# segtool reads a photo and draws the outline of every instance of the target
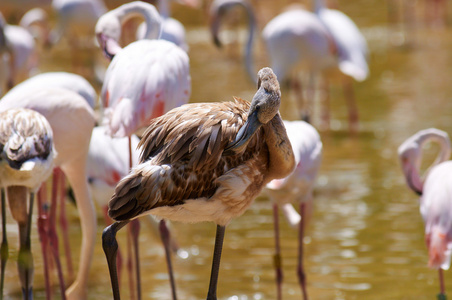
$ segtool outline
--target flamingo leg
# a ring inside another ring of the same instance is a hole
[[[141,300],[141,284],[140,271],[139,256],[139,252],[138,237],[140,229],[140,225],[139,220],[135,219],[130,222],[130,223],[129,227],[131,231],[132,235],[133,248],[134,250],[133,256],[135,260],[134,264],[135,268],[136,287],[137,293],[137,300]]]
[[[132,230],[130,226],[128,226],[127,231],[128,229],[127,242],[127,265],[129,284],[130,296],[130,300],[135,300],[136,298],[135,284],[134,280],[135,280],[133,272],[133,247],[132,234]]]
[[[58,192],[58,186],[59,182],[60,172],[56,167],[53,171],[52,193],[50,210],[49,217],[49,225],[48,229],[49,241],[54,260],[57,266],[57,272],[59,280],[62,297],[62,299],[66,299],[65,293],[65,289],[64,278],[60,259],[59,250],[58,237],[56,231],[56,215]]]
[[[28,188],[20,186],[11,186],[7,188],[7,196],[13,218],[17,221],[19,232],[19,241],[20,245],[17,264],[19,276],[22,288],[23,299],[27,300],[32,299],[33,265],[33,259],[31,251],[30,233],[31,231],[31,222],[34,198],[34,193],[28,194]],[[27,198],[29,198],[29,203],[27,206]]]
[[[322,90],[324,91],[323,103],[321,111],[321,118],[322,122],[321,127],[322,129],[326,130],[330,129],[331,111],[330,98],[329,83],[327,78],[325,78],[324,77],[322,86],[323,86]]]
[[[0,299],[3,299],[4,277],[6,264],[9,257],[9,250],[7,238],[6,227],[6,211],[5,196],[5,192],[3,188],[1,190],[1,203],[2,225],[2,241],[0,249],[1,269],[0,290]]]
[[[63,172],[62,172],[60,168],[56,168],[58,173],[59,198],[60,211],[59,218],[59,224],[63,233],[63,243],[69,280],[71,282],[74,278],[74,271],[72,261],[72,257],[70,247],[68,229],[68,223],[66,215],[65,197],[66,193],[66,188],[65,190],[66,183],[65,176]]]
[[[135,263],[136,278],[137,300],[141,300],[141,278],[140,273],[139,254],[138,237],[140,229],[140,225],[139,221],[136,219],[131,221],[129,228],[131,232],[134,253]],[[132,145],[131,136],[128,136],[129,156],[129,168],[131,169],[133,164],[132,157]]]
[[[117,254],[117,270],[119,282],[120,285],[121,279],[121,272],[123,263],[122,254],[119,248],[118,247]],[[112,224],[111,218],[108,215],[108,206],[103,207],[104,219],[107,226]]]
[[[446,300],[447,298],[445,292],[444,276],[443,271],[440,267],[438,271],[440,286],[440,292],[437,296],[438,300]]]
[[[48,268],[49,264],[48,251],[48,242],[49,244],[47,230],[48,223],[47,214],[44,210],[44,200],[46,197],[46,185],[47,184],[43,183],[38,193],[38,218],[37,222],[38,232],[41,243],[41,248],[43,256],[44,276],[45,281],[46,297],[47,300],[51,300],[51,293],[49,272]]]
[[[306,278],[303,265],[303,245],[304,229],[306,220],[305,207],[305,203],[301,202],[300,205],[300,211],[301,219],[299,225],[299,237],[298,258],[297,273],[299,280],[299,284],[300,284],[304,300],[308,300],[308,298],[306,286]]]
[[[350,132],[355,133],[358,131],[358,111],[354,93],[353,84],[353,82],[351,78],[347,76],[345,76],[343,83],[343,87],[345,98],[347,103],[349,120],[349,128]]]
[[[225,226],[217,225],[216,235],[215,242],[213,258],[211,273],[209,288],[207,298],[206,300],[217,300],[217,287],[218,279],[220,264],[222,250],[224,237],[225,233]]]
[[[111,283],[113,292],[114,300],[119,300],[120,296],[118,278],[116,262],[116,257],[118,248],[118,244],[116,239],[116,235],[119,230],[131,221],[117,221],[112,224],[104,229],[102,236],[102,246],[106,257],[110,275]]]
[[[279,223],[279,217],[278,213],[279,213],[278,205],[274,203],[273,206],[274,229],[275,235],[275,247],[274,264],[276,276],[277,294],[277,300],[281,300],[282,298],[282,292],[283,272],[282,267],[281,250],[280,246]]]
[[[167,227],[166,224],[165,220],[161,220],[159,224],[159,229],[162,242],[164,246],[167,263],[168,270],[170,281],[171,288],[172,292],[172,299],[175,300],[177,299],[175,282],[171,258],[171,253],[170,240],[171,242],[170,232]]]

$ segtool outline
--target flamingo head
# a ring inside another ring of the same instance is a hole
[[[117,52],[121,49],[118,42],[120,38],[121,34],[121,23],[119,19],[111,12],[109,12],[100,17],[95,27],[95,32],[99,45],[103,51],[104,55],[111,60]]]
[[[243,126],[240,129],[235,140],[226,147],[225,152],[226,155],[233,153],[238,153],[244,150],[251,138],[258,129],[269,122],[278,114],[281,100],[281,96],[279,84],[276,77],[271,68],[262,68],[258,73],[258,89],[251,103],[247,119]]]

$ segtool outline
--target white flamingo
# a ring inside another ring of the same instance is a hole
[[[162,116],[152,120],[139,145],[142,149],[140,164],[136,167],[117,185],[115,193],[109,203],[109,215],[116,221],[103,231],[103,245],[110,271],[114,299],[119,299],[119,290],[116,269],[116,233],[132,220],[142,215],[152,214],[162,218],[189,223],[210,221],[217,223],[217,230],[210,283],[207,300],[217,299],[217,286],[222,247],[226,225],[235,217],[242,215],[258,195],[266,183],[273,179],[286,177],[294,169],[294,155],[278,110],[280,105],[280,96],[279,83],[270,68],[264,68],[258,72],[258,89],[251,103],[235,97],[236,102],[187,104],[174,109]]]
[[[36,89],[24,89],[21,93],[7,94],[0,100],[0,112],[13,108],[29,108],[37,111],[46,117],[52,128],[54,136],[54,143],[58,156],[55,161],[55,165],[61,168],[68,180],[74,192],[81,223],[82,237],[81,249],[78,272],[75,280],[66,291],[67,299],[85,299],[87,295],[88,276],[93,255],[96,232],[96,218],[90,194],[86,176],[86,163],[91,133],[95,123],[94,112],[85,99],[76,93],[66,89],[58,88],[40,88]],[[53,232],[50,238],[55,238],[57,233]],[[54,239],[53,244],[57,245]]]
[[[344,76],[344,92],[346,97],[349,113],[349,126],[352,131],[356,131],[358,124],[358,114],[354,97],[351,78],[361,81],[368,77],[368,68],[366,60],[367,52],[367,46],[365,40],[353,22],[344,14],[339,11],[325,8],[323,0],[315,0],[315,14],[302,9],[294,9],[282,13],[270,21],[264,28],[262,33],[272,65],[280,81],[289,77],[292,72],[305,68],[310,76],[309,89],[313,88],[315,76],[331,68],[338,68]],[[314,96],[312,90],[307,97],[308,101],[312,101]],[[309,116],[308,110],[311,105],[307,104],[304,114]],[[329,121],[329,112],[324,118]],[[303,97],[299,92],[299,98]],[[301,86],[297,83],[296,87]]]
[[[159,38],[162,26],[162,19],[153,5],[139,1],[135,1],[123,5],[103,15],[96,24],[95,32],[104,54],[112,60],[106,72],[101,94],[104,110],[104,122],[108,127],[108,133],[114,137],[121,137],[130,136],[140,128],[148,124],[150,120],[163,114],[172,108],[179,106],[188,102],[191,91],[191,80],[189,72],[189,58],[185,51],[173,43]],[[131,43],[122,49],[118,42],[121,35],[121,25],[129,19],[137,16],[145,18],[146,28],[145,38]],[[137,228],[134,228],[134,234],[135,261],[138,297],[140,297],[140,286],[138,252]],[[161,221],[162,236],[166,236],[168,232],[163,221]],[[175,299],[175,283],[171,281],[173,295]],[[166,242],[164,244],[167,254],[170,245]],[[138,221],[134,221],[131,225],[138,227]],[[171,265],[170,257],[167,257],[169,267]],[[131,166],[131,150],[129,150],[130,156],[129,161]],[[170,274],[170,279],[174,278]],[[166,237],[165,241],[169,241]]]
[[[28,30],[20,26],[7,24],[4,22],[3,29],[7,52],[2,54],[0,50],[0,70],[0,83],[0,95],[11,88],[17,83],[29,77],[36,70],[38,63],[36,44],[34,38]],[[4,19],[3,18],[0,14],[0,19]]]
[[[321,162],[322,150],[322,144],[320,136],[315,128],[309,124],[303,121],[284,121],[288,137],[291,143],[294,153],[296,166],[293,172],[288,176],[283,179],[276,179],[267,184],[265,191],[273,203],[274,222],[275,226],[276,264],[277,299],[282,299],[282,282],[283,276],[281,262],[279,235],[278,209],[280,206],[284,214],[290,225],[299,229],[299,239],[297,272],[304,299],[307,299],[306,278],[303,266],[303,244],[304,230],[312,213],[313,203],[313,190]],[[300,210],[300,214],[293,208],[292,203],[297,203]]]
[[[448,135],[446,132],[433,128],[421,130],[402,143],[398,149],[398,153],[404,175],[408,186],[416,193],[420,196],[420,211],[425,224],[425,239],[428,250],[429,260],[428,266],[438,270],[440,285],[440,293],[437,299],[446,299],[443,272],[442,270],[448,270],[450,265],[452,246],[452,161],[450,161],[451,149],[451,143]],[[432,165],[421,175],[421,167],[423,154],[422,147],[431,142],[438,143],[440,147],[440,151]]]
[[[6,209],[4,193],[6,190],[6,195],[12,215],[19,227],[20,247],[18,261],[19,278],[22,285],[23,299],[33,299],[33,275],[34,271],[30,240],[34,199],[36,193],[42,184],[51,174],[56,154],[54,149],[52,128],[44,116],[33,110],[20,108],[7,110],[0,113],[0,145],[2,150],[0,154],[0,183],[2,190],[1,204],[2,218],[2,228],[3,236],[1,248],[1,272],[0,297],[3,298],[3,288],[5,267],[8,256],[8,245],[6,237]]]

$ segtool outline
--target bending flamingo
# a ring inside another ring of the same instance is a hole
[[[299,240],[297,272],[304,299],[308,299],[306,285],[306,279],[302,261],[303,255],[303,244],[304,230],[308,220],[312,213],[314,184],[321,164],[322,144],[320,137],[316,129],[309,124],[303,121],[284,121],[288,136],[292,146],[295,158],[296,167],[290,175],[283,179],[276,179],[267,184],[265,191],[273,202],[274,219],[275,227],[275,238],[276,250],[275,259],[276,265],[277,299],[282,299],[282,282],[283,276],[281,262],[279,235],[278,207],[281,207],[284,214],[290,225],[299,229]],[[300,211],[300,215],[295,211],[291,203],[298,203]]]
[[[6,208],[4,194],[5,190],[12,216],[18,222],[20,247],[18,258],[19,279],[22,287],[23,299],[33,299],[33,275],[34,271],[30,237],[31,233],[33,208],[35,195],[41,185],[51,174],[56,154],[54,149],[52,128],[44,116],[32,110],[26,109],[11,109],[0,113],[0,144],[1,148],[0,159],[0,183],[2,190],[1,205],[3,238],[1,248],[1,271],[0,298],[3,298],[3,286],[6,261],[8,257],[8,246],[6,236]]]
[[[65,293],[68,299],[84,299],[87,295],[88,276],[93,254],[96,232],[96,218],[90,194],[86,176],[86,163],[91,135],[95,122],[94,112],[88,104],[86,100],[76,93],[66,89],[58,88],[41,88],[37,89],[24,89],[21,93],[7,94],[0,100],[0,112],[13,108],[28,108],[37,111],[46,117],[51,126],[53,131],[55,148],[58,154],[54,165],[60,167],[68,179],[74,192],[81,223],[82,241],[78,272],[75,280]],[[51,244],[57,246],[55,228],[51,228]],[[48,290],[48,280],[46,285]]]
[[[217,223],[217,230],[211,276],[207,300],[217,299],[216,294],[222,247],[226,225],[235,217],[240,216],[252,203],[266,183],[275,178],[284,178],[294,169],[294,155],[278,110],[280,105],[280,93],[278,81],[270,68],[264,68],[258,72],[258,89],[251,104],[236,97],[235,102],[190,104],[174,109],[162,116],[152,120],[140,144],[142,151],[139,164],[119,183],[109,204],[109,215],[116,221],[103,231],[103,246],[109,266],[113,290],[114,299],[119,299],[115,260],[117,245],[115,234],[130,221],[142,215],[151,214],[172,220],[191,223],[209,221]]]
[[[440,285],[440,293],[437,299],[446,299],[444,285],[443,270],[449,270],[452,248],[452,161],[450,161],[451,149],[451,143],[448,135],[446,132],[433,128],[421,130],[409,138],[399,147],[398,152],[402,168],[407,184],[414,192],[420,196],[420,211],[425,224],[425,239],[428,250],[429,258],[428,266],[432,268],[438,269]],[[434,142],[440,144],[440,151],[432,165],[426,170],[421,179],[422,147],[429,142]]]
[[[87,171],[88,181],[92,192],[93,198],[102,209],[104,213],[104,217],[107,225],[111,224],[111,218],[109,218],[107,213],[108,209],[108,202],[114,192],[115,187],[121,179],[129,173],[130,169],[129,165],[128,142],[128,138],[112,138],[105,133],[106,129],[103,125],[94,128],[91,139],[88,156]],[[131,135],[132,147],[132,166],[136,166],[138,162],[138,151],[136,151],[139,140],[136,135]],[[152,216],[148,216],[152,231],[157,232],[159,226]],[[170,248],[173,252],[177,252],[179,248],[174,238],[170,238]],[[121,269],[118,265],[118,271]]]

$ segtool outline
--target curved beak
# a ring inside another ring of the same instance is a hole
[[[117,42],[103,34],[104,33],[100,33],[98,34],[97,35],[97,39],[99,43],[99,45],[103,52],[104,56],[108,58],[110,60],[112,60],[117,52],[121,49]]]
[[[239,153],[243,151],[247,145],[250,139],[259,128],[263,125],[257,117],[257,111],[254,111],[249,115],[247,120],[243,126],[240,129],[234,141],[229,144],[224,150],[223,155],[227,156],[232,155]]]

